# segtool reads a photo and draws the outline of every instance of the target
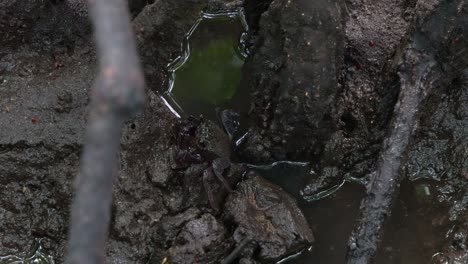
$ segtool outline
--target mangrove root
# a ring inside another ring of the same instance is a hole
[[[422,109],[425,99],[439,87],[445,86],[460,74],[460,71],[468,66],[468,0],[456,0],[442,2],[428,18],[421,22],[417,21],[415,29],[410,36],[406,46],[396,60],[400,89],[398,100],[394,108],[393,118],[390,124],[388,135],[383,142],[382,151],[377,163],[377,168],[370,183],[367,196],[361,201],[361,213],[360,218],[349,240],[348,245],[347,264],[360,264],[369,263],[376,254],[384,223],[390,214],[392,203],[398,192],[400,181],[400,168],[403,161],[404,154],[411,136],[417,127],[418,114]]]

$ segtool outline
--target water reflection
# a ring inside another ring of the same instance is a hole
[[[321,191],[305,197],[301,191],[307,184],[317,178],[310,163],[303,162],[279,161],[266,165],[246,165],[251,169],[255,171],[263,177],[282,187],[286,191],[296,198],[298,203],[314,232],[316,241],[311,249],[288,257],[280,262],[284,264],[305,263],[321,263],[340,264],[345,263],[348,239],[359,215],[359,207],[361,200],[366,194],[367,177],[361,178],[344,177],[339,183]],[[437,190],[441,189],[442,183],[433,181],[406,181],[402,183],[400,192],[390,219],[385,226],[385,233],[376,258],[376,263],[388,264],[401,263],[430,263],[432,256],[440,250],[446,242],[444,238],[450,220],[448,204],[440,203]]]
[[[41,244],[41,240],[35,243],[34,248],[30,251],[16,255],[0,256],[0,264],[55,264],[53,257],[45,252]]]
[[[242,9],[216,13],[204,13],[187,34],[182,45],[182,54],[167,66],[169,78],[169,86],[163,94],[163,98],[172,111],[179,117],[189,115],[202,115],[216,121],[215,107],[230,107],[240,111],[245,109],[229,102],[239,92],[237,88],[241,80],[241,70],[248,52],[245,46],[245,40],[248,29]]]

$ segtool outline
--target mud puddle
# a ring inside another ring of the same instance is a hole
[[[248,100],[248,91],[238,88],[241,81],[241,70],[248,52],[245,46],[245,40],[247,36],[248,27],[244,17],[243,9],[232,11],[226,11],[214,13],[202,13],[201,17],[192,27],[185,37],[182,47],[181,55],[168,65],[167,70],[169,78],[169,86],[163,94],[164,99],[173,113],[179,117],[196,116],[202,115],[207,118],[215,121],[219,120],[219,112],[229,108],[242,115],[246,115],[245,103],[241,105],[235,102]]]
[[[426,180],[419,180],[414,182],[406,181],[402,184],[401,192],[390,220],[385,228],[385,233],[380,252],[376,258],[375,263],[389,264],[400,263],[430,263],[434,257],[442,253],[438,252],[446,242],[444,238],[451,231],[447,225],[449,206],[438,201],[438,190],[440,184]],[[289,264],[310,263],[319,263],[342,264],[345,260],[347,248],[347,241],[358,216],[360,201],[365,194],[364,186],[356,183],[346,183],[336,192],[327,197],[314,202],[307,202],[303,200],[297,200],[313,230],[316,238],[313,247],[299,255],[280,262]]]
[[[365,194],[365,181],[361,179],[350,178],[344,179],[338,184],[311,196],[304,196],[302,190],[315,176],[309,162],[303,162],[280,161],[267,165],[246,165],[251,169],[278,185],[294,197],[303,211],[316,236],[316,241],[310,249],[281,261],[280,263],[321,263],[340,264],[344,262],[346,255],[348,239],[358,216],[360,202]],[[440,250],[446,242],[444,238],[451,232],[448,222],[450,206],[442,201],[448,197],[443,198],[441,189],[445,184],[432,180],[421,179],[412,181],[404,181],[391,218],[385,229],[384,239],[375,263],[431,263],[432,258],[438,255]]]
[[[354,224],[354,220],[358,216],[360,199],[364,196],[364,187],[357,184],[345,184],[339,191],[319,201],[309,203],[304,201],[299,201],[300,208],[302,209],[314,232],[316,240],[312,248],[298,256],[283,262],[288,264],[299,263],[321,263],[340,264],[344,263],[346,252],[346,243]]]
[[[450,207],[446,203],[437,201],[441,195],[439,191],[442,185],[434,181],[426,180],[418,180],[413,182],[407,181],[403,183],[393,211],[393,214],[386,226],[382,244],[376,259],[376,263],[388,264],[393,263],[433,263],[432,260],[439,252],[442,248],[453,224],[449,224],[449,213]]]

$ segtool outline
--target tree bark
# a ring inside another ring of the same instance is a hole
[[[91,112],[87,132],[87,136],[82,155],[79,175],[76,179],[76,191],[72,207],[67,260],[71,264],[90,264],[105,263],[105,245],[110,218],[113,183],[117,172],[118,156],[121,132],[124,121],[136,113],[142,106],[144,99],[144,77],[137,53],[127,2],[123,0],[88,0],[91,19],[95,29],[95,36],[97,44],[97,53],[99,61],[99,74],[92,92]]]
[[[361,201],[361,213],[360,218],[349,240],[348,245],[347,264],[359,264],[372,263],[372,258],[376,255],[385,220],[390,216],[392,204],[397,195],[401,179],[401,165],[404,160],[404,155],[412,134],[416,130],[418,121],[418,112],[422,112],[425,99],[439,87],[446,86],[468,66],[468,13],[468,0],[446,0],[441,3],[431,15],[422,21],[415,21],[415,28],[409,38],[407,44],[395,61],[397,62],[400,90],[398,100],[394,108],[393,118],[390,124],[388,135],[383,143],[382,151],[377,163],[377,168],[371,180],[367,196]]]

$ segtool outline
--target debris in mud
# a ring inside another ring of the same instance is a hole
[[[228,196],[225,206],[225,213],[228,220],[233,222],[235,229],[233,236],[236,243],[239,244],[246,239],[252,239],[251,245],[247,246],[242,255],[246,258],[251,258],[264,262],[278,261],[285,257],[304,249],[310,246],[314,239],[312,232],[304,216],[296,204],[294,199],[277,186],[257,175],[251,173],[246,180],[240,183],[235,191]]]

